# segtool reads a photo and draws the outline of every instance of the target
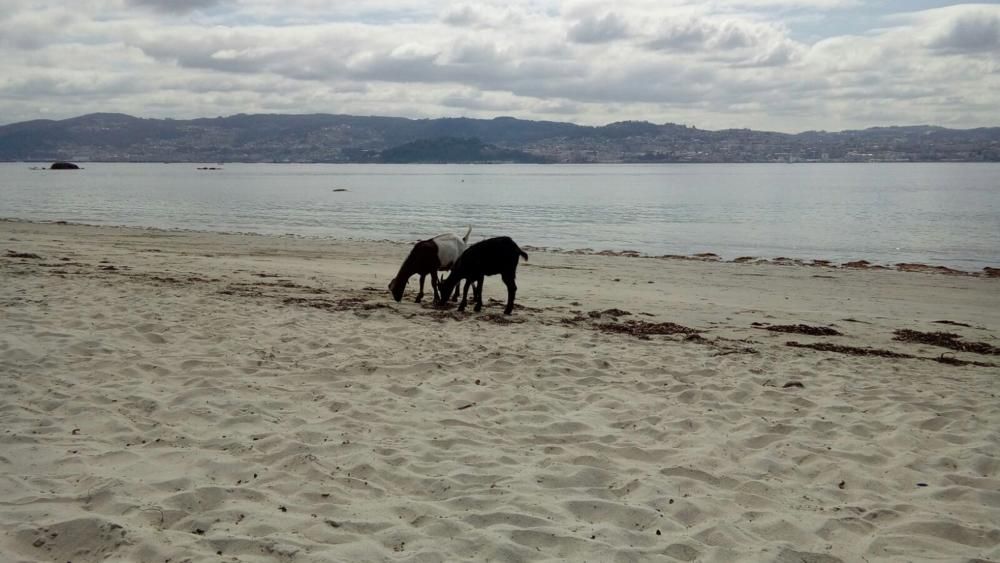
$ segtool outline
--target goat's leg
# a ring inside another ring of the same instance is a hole
[[[517,287],[515,281],[515,275],[512,271],[510,274],[502,273],[502,280],[507,287],[508,293],[508,298],[506,307],[504,311],[504,315],[510,315],[512,314]]]
[[[456,283],[455,286],[453,294],[451,297],[451,301],[457,301],[460,291],[461,287],[461,283]],[[442,299],[446,299],[449,297],[447,296],[442,295]]]
[[[418,293],[415,300],[415,303],[420,303],[422,298],[424,294],[424,286],[426,274],[421,273],[419,280],[419,288]]]
[[[458,311],[463,312],[467,303],[467,297],[470,286],[472,283],[472,277],[466,280],[464,288],[463,293],[462,299],[458,306]]]
[[[432,271],[430,275],[432,288],[434,294],[433,303],[437,304],[441,302],[438,289],[439,283],[438,277],[436,271]]]
[[[482,298],[482,292],[484,280],[484,276],[480,276],[477,281],[476,288],[475,286],[474,294],[476,302],[474,309],[475,313],[481,311],[483,305]]]

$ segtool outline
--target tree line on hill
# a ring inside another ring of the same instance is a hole
[[[683,125],[628,121],[599,126],[500,117],[492,119],[449,118],[429,119],[321,114],[301,115],[244,115],[186,120],[138,118],[126,115],[102,113],[61,120],[36,120],[0,126],[0,161],[37,161],[68,160],[162,162],[733,162],[874,161],[1000,161],[1000,127],[959,130],[932,126],[886,127],[837,132],[811,131],[795,134],[737,129],[711,131]]]

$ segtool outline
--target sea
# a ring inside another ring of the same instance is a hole
[[[508,234],[521,245],[563,249],[630,250],[649,255],[715,253],[728,260],[740,257],[822,259],[836,261],[865,260],[881,264],[915,262],[972,270],[1000,266],[1000,163],[905,163],[488,165],[85,163],[77,171],[51,171],[30,163],[0,163],[0,218],[207,231],[290,235],[331,239],[415,241],[445,232],[464,233],[467,225],[473,226],[472,240]]]

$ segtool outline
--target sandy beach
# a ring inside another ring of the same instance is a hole
[[[512,317],[502,316],[504,285],[495,277],[486,280],[483,312],[462,314],[413,303],[415,278],[401,304],[392,301],[386,288],[409,245],[0,221],[0,560],[13,562],[382,561],[766,561],[771,562],[1000,561],[1000,279],[917,272],[534,252],[518,271],[518,307]]]

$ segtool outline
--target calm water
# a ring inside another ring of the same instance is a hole
[[[0,217],[169,228],[307,235],[338,238],[414,240],[473,225],[473,239],[505,233],[522,244],[565,248],[630,249],[652,254],[715,252],[728,259],[741,256],[861,259],[888,263],[914,261],[975,269],[1000,264],[1000,166],[991,164],[611,165],[362,165],[228,164],[220,171],[198,171],[194,164],[86,164],[82,171],[34,171],[22,163],[0,163]]]

